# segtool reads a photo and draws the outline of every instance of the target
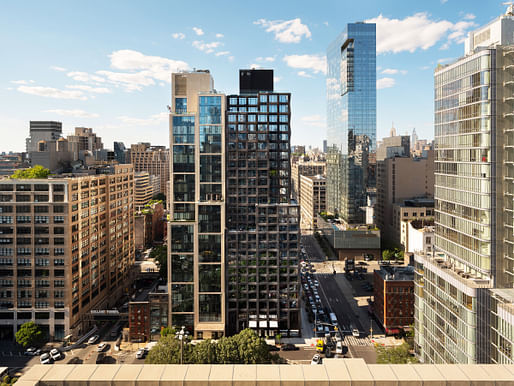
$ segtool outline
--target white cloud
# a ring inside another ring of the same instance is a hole
[[[223,34],[219,33],[218,32],[215,36],[217,37],[215,38],[222,38],[225,36]]]
[[[204,35],[204,31],[200,28],[196,27],[192,27],[193,31],[197,34],[196,35],[200,36]]]
[[[211,53],[215,51],[213,50],[221,45],[221,42],[216,42],[206,43],[202,41],[193,41],[192,46],[203,52],[207,53]]]
[[[14,84],[25,85],[31,84],[36,82],[33,80],[16,80],[14,81],[10,81],[10,83]]]
[[[222,56],[229,55],[230,53],[230,51],[221,51],[216,53],[215,52],[215,56]]]
[[[20,86],[16,89],[23,93],[45,97],[53,98],[58,99],[72,99],[87,100],[82,91],[66,90],[62,90],[50,87],[34,86]]]
[[[187,36],[183,33],[179,32],[180,33],[173,33],[172,36],[174,39],[178,39],[181,40],[185,38]]]
[[[42,112],[46,112],[58,115],[64,116],[68,116],[82,118],[94,118],[99,117],[99,115],[95,113],[90,113],[80,109],[53,109],[49,110],[45,110]]]
[[[127,91],[140,91],[144,86],[148,86],[155,85],[155,80],[151,75],[149,71],[142,71],[134,73],[126,73],[101,70],[96,72],[105,77],[109,82],[114,84],[123,88]],[[171,77],[171,72],[169,76]]]
[[[273,62],[275,61],[275,57],[258,57],[257,56],[256,61],[263,62]]]
[[[383,78],[377,79],[376,84],[376,88],[379,89],[389,88],[394,86],[395,84],[395,79],[389,77],[385,77]]]
[[[66,72],[67,70],[67,69],[62,67],[56,66],[50,66],[50,69],[61,72]]]
[[[302,77],[308,78],[312,78],[313,76],[305,71],[301,70],[303,71],[298,71],[298,73],[297,74]]]
[[[389,19],[381,14],[377,17],[365,21],[372,23],[376,23],[377,35],[377,44],[376,49],[378,54],[390,52],[395,53],[406,51],[413,52],[419,49],[425,50],[433,46],[448,34],[448,42],[460,42],[469,28],[475,25],[472,21],[462,21],[455,23],[445,20],[431,20],[426,12],[420,12],[402,19]]]
[[[324,25],[328,27],[329,25],[328,21],[323,22]]]
[[[387,68],[381,71],[382,75],[383,74],[391,75],[400,74],[404,75],[407,74],[407,70],[401,70],[389,68]]]
[[[138,70],[147,72],[148,76],[157,79],[170,82],[171,74],[173,72],[177,72],[189,69],[189,65],[183,61],[170,59],[162,57],[145,55],[140,52],[132,50],[119,50],[114,52],[110,55],[111,63],[111,67],[119,70],[138,71]]]
[[[150,56],[134,50],[118,50],[109,55],[111,62],[111,67],[115,70],[123,70],[124,72],[101,70],[97,71],[93,74],[77,71],[73,71],[66,74],[76,81],[95,84],[108,82],[122,88],[127,91],[141,90],[145,86],[155,85],[157,81],[171,82],[171,73],[188,70],[189,66],[186,62],[157,56]],[[87,90],[94,92],[106,92],[100,88],[95,91]]]
[[[318,114],[313,114],[315,115],[304,116],[300,118],[302,122],[309,126],[320,127],[325,127],[326,125],[326,119],[325,117]]]
[[[293,55],[285,56],[283,60],[284,60],[289,67],[297,69],[306,70],[310,70],[316,74],[320,73],[326,74],[326,57],[323,55],[310,55],[306,54],[304,55]]]
[[[86,82],[94,82],[101,83],[105,82],[105,79],[96,75],[92,75],[85,72],[77,71],[67,72],[67,76],[77,81]]]
[[[168,113],[162,112],[163,113],[154,114],[147,118],[137,118],[126,116],[121,116],[117,118],[126,125],[133,126],[142,126],[157,125],[167,121],[169,117]]]
[[[463,18],[466,20],[473,20],[477,17],[475,15],[471,13],[467,13]]]
[[[111,90],[105,87],[94,87],[87,85],[67,85],[64,87],[71,89],[76,89],[93,93],[105,94],[111,92]]]
[[[261,25],[264,29],[265,27],[266,32],[272,32],[275,36],[275,40],[284,43],[298,43],[301,41],[302,37],[309,38],[311,37],[311,33],[307,25],[302,24],[300,17],[295,19],[285,21],[281,20],[277,20],[273,21],[264,19],[259,19],[253,23],[257,25]]]

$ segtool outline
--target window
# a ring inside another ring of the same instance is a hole
[[[11,224],[13,223],[13,219],[12,216],[0,216],[0,224]]]
[[[182,114],[187,112],[187,98],[175,98],[175,112],[178,114]]]
[[[54,223],[64,223],[64,216],[54,216]]]

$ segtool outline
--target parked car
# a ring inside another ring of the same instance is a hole
[[[319,354],[315,354],[312,359],[311,361],[311,365],[315,365],[322,364],[322,359],[320,355]]]
[[[54,348],[54,349],[51,350],[49,354],[50,354],[51,358],[55,361],[56,360],[58,360],[62,358],[62,354],[59,350]]]
[[[73,357],[66,363],[71,364],[79,364],[83,363],[83,360],[76,356],[74,357]]]
[[[360,333],[358,329],[357,328],[353,328],[352,331],[352,335],[355,337],[360,337]]]
[[[49,353],[45,353],[40,356],[40,363],[43,364],[51,364],[53,362],[52,358]]]
[[[141,348],[137,350],[135,355],[137,359],[142,359],[144,358],[146,354],[146,350],[143,349],[145,348]]]
[[[335,349],[336,354],[341,355],[343,354],[343,346],[342,341],[337,341],[336,344],[336,351]]]
[[[278,351],[280,350],[279,347],[278,347],[274,345],[267,345],[268,349],[268,351],[272,352],[273,351]]]
[[[91,337],[88,340],[88,344],[92,344],[96,343],[99,339],[99,335],[95,335]]]
[[[41,353],[41,349],[38,349],[34,347],[28,347],[24,353],[24,355],[33,356],[40,355]]]
[[[103,352],[107,347],[107,343],[103,342],[99,344],[97,348],[97,352]]]
[[[300,349],[296,346],[297,345],[292,344],[285,344],[281,346],[281,350],[284,351],[296,351]]]

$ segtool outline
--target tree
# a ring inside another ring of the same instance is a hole
[[[401,249],[396,247],[397,248],[391,249],[387,249],[383,250],[382,255],[382,259],[385,260],[402,260],[404,257],[404,253]]]
[[[38,345],[42,343],[43,337],[43,333],[39,326],[32,321],[25,323],[21,325],[15,336],[16,338],[16,342],[24,347]]]
[[[39,165],[35,165],[34,167],[26,169],[20,169],[16,170],[10,178],[15,179],[46,179],[50,173],[50,170],[43,167],[43,166]]]
[[[161,337],[164,337],[170,335],[175,335],[176,331],[174,328],[170,327],[162,327],[160,333]]]
[[[158,246],[153,248],[149,256],[150,258],[154,258],[159,264],[159,273],[160,277],[164,280],[167,280],[167,246],[165,245],[161,245],[163,246]]]
[[[184,355],[184,359],[183,363],[200,364],[257,364],[270,363],[274,362],[278,363],[281,360],[276,356],[271,355],[264,339],[260,338],[253,330],[247,329],[236,335],[229,337],[224,337],[215,342],[210,340],[206,340],[196,344],[188,344],[186,340],[183,345]],[[180,342],[173,333],[165,336],[162,336],[158,343],[150,351],[144,363],[157,364],[175,364],[180,363]]]
[[[161,337],[158,343],[150,350],[146,359],[145,358],[145,363],[156,364],[180,364],[181,358],[181,342],[173,335],[166,335],[168,336]],[[192,351],[192,345],[184,343],[183,347],[184,359],[183,364],[191,363]]]
[[[193,363],[198,364],[217,364],[217,353],[216,351],[217,343],[210,340],[205,340],[195,345],[193,351],[192,355],[192,359]]]
[[[247,328],[231,338],[235,340],[239,350],[239,355],[240,363],[247,364],[254,364],[271,363],[271,356],[265,340],[259,337],[255,331]]]
[[[376,346],[377,356],[377,364],[398,364],[419,363],[418,359],[410,354],[410,347],[406,342],[401,345],[396,347],[387,348],[380,346]]]
[[[161,193],[159,193],[154,196],[153,195],[153,200],[159,200],[163,202],[164,203],[166,202],[166,198],[165,194]]]

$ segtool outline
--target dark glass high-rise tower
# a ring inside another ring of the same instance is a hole
[[[359,223],[363,221],[364,213],[360,208],[366,206],[367,172],[367,163],[361,161],[364,157],[360,154],[363,148],[373,152],[376,146],[376,24],[360,23],[349,23],[346,28],[329,46],[327,52],[327,112],[328,142],[327,167],[327,211],[337,214],[349,223]]]
[[[227,233],[227,294],[228,302],[227,333],[231,334],[248,327],[257,330],[261,335],[272,336],[280,332],[285,336],[300,332],[298,294],[299,206],[290,201],[291,188],[290,159],[290,93],[273,92],[273,70],[240,70],[240,94],[227,96],[226,131],[226,177],[227,199],[226,203]]]

